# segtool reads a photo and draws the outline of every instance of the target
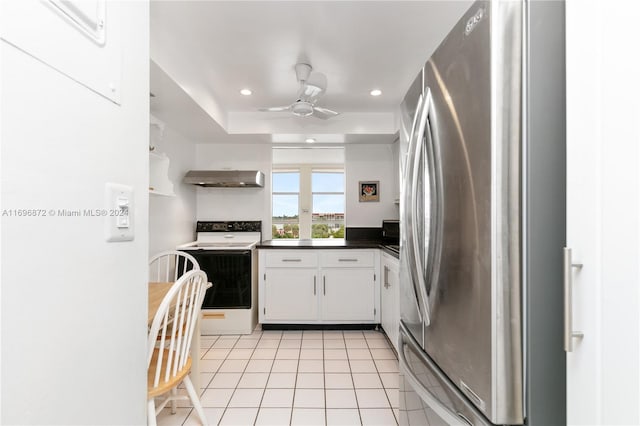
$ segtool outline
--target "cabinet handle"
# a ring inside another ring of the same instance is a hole
[[[316,276],[314,276],[314,295],[316,295]]]
[[[326,276],[323,276],[323,295],[326,295]]]
[[[300,262],[303,260],[299,258],[286,258],[281,260],[284,262]]]
[[[338,261],[341,262],[356,262],[359,260],[355,258],[339,258]]]
[[[573,338],[583,338],[584,334],[579,331],[573,331],[572,319],[572,288],[573,284],[572,273],[573,272],[572,268],[576,268],[580,269],[583,265],[580,263],[572,263],[572,256],[571,249],[565,247],[563,251],[564,293],[564,350],[567,352],[573,352]]]
[[[384,268],[384,286],[385,288],[389,288],[388,275],[389,270],[388,266],[385,265]]]

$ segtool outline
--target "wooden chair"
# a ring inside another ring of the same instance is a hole
[[[147,417],[148,425],[156,425],[156,416],[170,401],[174,407],[175,400],[187,398],[177,394],[176,390],[179,383],[184,383],[188,396],[198,415],[202,424],[206,425],[207,421],[196,390],[193,385],[189,376],[191,366],[190,349],[195,327],[197,322],[205,292],[208,286],[206,274],[199,270],[192,270],[187,272],[178,279],[165,296],[158,309],[152,322],[148,336],[148,413]],[[164,397],[156,407],[155,397]]]
[[[200,267],[196,259],[191,255],[187,253],[174,250],[169,250],[154,255],[149,261],[149,282],[176,282],[182,275],[191,270],[200,270]]]

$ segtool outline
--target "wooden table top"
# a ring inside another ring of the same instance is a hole
[[[148,323],[150,326],[162,301],[174,283],[172,282],[149,282],[148,287]]]

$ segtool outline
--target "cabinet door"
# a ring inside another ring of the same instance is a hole
[[[381,323],[383,328],[389,339],[397,349],[399,329],[399,273],[398,262],[390,259],[385,259],[383,263],[383,271],[381,291]]]
[[[319,288],[316,279],[316,269],[274,268],[268,268],[266,272],[265,289],[265,305],[264,319],[291,322],[306,321],[314,321],[318,319],[318,303],[317,292]]]
[[[392,320],[394,315],[393,308],[392,292],[391,292],[389,283],[391,278],[390,273],[391,275],[389,263],[385,260],[382,265],[381,298],[381,326],[391,341],[393,341],[392,331],[393,327]]]
[[[373,321],[375,317],[374,309],[375,305],[375,292],[374,269],[363,269],[329,268],[323,270],[322,279],[322,319],[326,321]]]

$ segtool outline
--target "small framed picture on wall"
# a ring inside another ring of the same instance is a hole
[[[359,181],[359,202],[380,202],[379,193],[380,189],[379,186],[379,181]]]

